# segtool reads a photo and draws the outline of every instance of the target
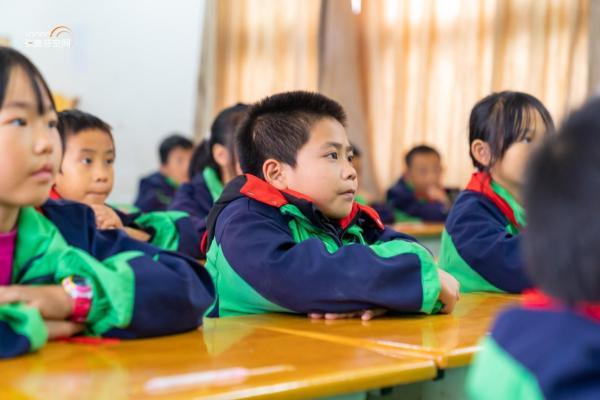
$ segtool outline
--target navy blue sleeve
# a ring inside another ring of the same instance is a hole
[[[421,261],[415,253],[400,254],[386,258],[378,256],[369,246],[360,244],[346,245],[334,253],[329,253],[322,242],[316,238],[295,243],[284,218],[277,209],[262,205],[252,204],[246,199],[240,199],[230,204],[219,217],[216,229],[216,241],[221,247],[224,255],[235,272],[264,297],[270,301],[298,313],[321,312],[347,312],[378,307],[407,312],[418,312],[422,307],[423,291],[421,276]],[[398,234],[392,231],[389,235]]]
[[[161,184],[155,179],[146,178],[141,181],[139,187],[138,196],[134,204],[137,208],[144,212],[162,211],[166,210],[171,200],[169,193],[173,190],[166,184]]]
[[[201,324],[203,313],[211,304],[214,298],[214,288],[208,272],[195,260],[180,254],[161,250],[155,246],[132,239],[120,230],[107,230],[101,231],[96,229],[93,211],[88,207],[77,203],[58,204],[49,202],[44,207],[44,213],[59,229],[68,243],[87,252],[100,261],[125,251],[139,251],[145,254],[130,261],[135,278],[135,298],[133,316],[130,326],[122,330],[113,330],[111,334],[129,338],[169,334],[194,329]]]
[[[179,234],[179,241],[177,251],[187,255],[195,259],[200,259],[204,258],[204,254],[201,251],[201,246],[202,238],[206,230],[206,220],[191,216],[190,216],[188,217],[183,217],[176,221],[176,228]]]
[[[200,174],[195,177],[192,181],[184,184],[179,187],[168,209],[187,212],[191,216],[197,217],[205,221],[213,205],[213,200]]]
[[[409,191],[401,182],[399,182],[390,188],[387,193],[387,202],[395,208],[408,214],[422,219],[426,221],[445,222],[448,212],[444,204],[437,202],[424,202],[417,199],[413,192]]]
[[[505,230],[509,222],[491,202],[477,194],[468,195],[464,193],[456,202],[446,224],[446,229],[451,238],[456,249],[465,262],[486,280],[496,287],[504,291],[512,293],[519,293],[533,285],[526,274],[521,252],[521,240],[520,235],[512,235]]]
[[[0,359],[5,358],[9,358],[28,353],[30,350],[30,343],[27,337],[19,334],[12,330],[9,324],[3,321],[0,321]]]

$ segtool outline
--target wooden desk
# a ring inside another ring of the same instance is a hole
[[[393,225],[393,229],[398,231],[418,238],[431,237],[438,237],[442,234],[444,227],[444,223],[397,223]]]
[[[332,343],[354,344],[373,350],[395,349],[411,356],[427,358],[435,362],[438,368],[443,369],[468,365],[478,348],[479,339],[486,334],[497,313],[502,309],[518,302],[519,297],[514,295],[472,293],[463,295],[452,315],[423,316],[423,315],[384,317],[365,322],[356,319],[327,321],[323,320],[310,320],[303,317],[278,314],[271,314],[237,317],[236,320],[252,326],[258,326],[278,332],[300,334],[315,339],[328,341]]]
[[[368,389],[433,379],[436,375],[436,368],[431,360],[409,356],[392,348],[377,352],[356,345],[317,340],[310,337],[254,327],[227,319],[208,320],[201,331],[163,338],[131,341],[95,346],[67,343],[51,343],[37,353],[15,359],[0,362],[0,398],[31,399],[128,399],[183,398],[198,397],[210,399],[267,398],[310,398],[364,391]],[[215,372],[238,372],[218,382],[216,376],[203,384],[197,374],[188,385],[181,381],[182,375]],[[240,374],[239,368],[247,369],[251,374],[245,377]]]

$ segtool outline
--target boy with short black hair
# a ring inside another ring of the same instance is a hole
[[[305,313],[317,317],[341,317],[358,316],[369,319],[383,310],[432,313],[441,310],[450,313],[458,297],[458,284],[454,279],[437,268],[431,254],[411,238],[384,227],[377,213],[370,208],[354,202],[358,178],[352,164],[352,149],[344,128],[346,117],[343,109],[338,103],[319,94],[306,92],[288,92],[269,97],[253,105],[238,128],[237,151],[244,176],[239,176],[229,183],[209,215],[207,240],[208,250],[206,267],[216,284],[217,298],[207,315],[212,317],[269,312]]]
[[[406,154],[405,159],[406,170],[404,174],[387,192],[387,203],[394,208],[397,222],[414,221],[445,222],[451,203],[447,191],[441,184],[442,171],[441,158],[439,153],[432,147],[421,145],[413,148]]]
[[[188,181],[188,170],[193,151],[193,143],[188,139],[179,134],[173,134],[162,141],[159,147],[159,154],[161,165],[159,171],[141,179],[139,186],[138,196],[135,202],[135,206],[144,212],[163,211],[167,209],[180,185]]]
[[[127,213],[106,205],[106,201],[112,190],[114,181],[114,163],[116,152],[110,126],[99,118],[89,113],[78,110],[67,110],[59,113],[58,128],[63,150],[63,157],[52,195],[55,198],[62,198],[83,203],[91,207],[94,212],[98,228],[103,230],[110,229],[121,229],[134,239],[151,243],[162,249],[176,251],[189,255],[197,259],[201,257],[200,245],[204,224],[200,227],[200,221],[190,218],[187,213],[178,211],[166,211],[146,213],[141,212]]]
[[[600,220],[597,216],[600,202],[600,99],[595,99],[568,118],[558,135],[549,135],[542,146],[531,158],[524,186],[524,197],[528,223],[523,240],[528,273],[537,289],[524,295],[522,306],[508,310],[499,316],[489,337],[484,338],[482,349],[476,358],[468,379],[468,391],[471,398],[478,399],[494,398],[561,399],[600,399]]]

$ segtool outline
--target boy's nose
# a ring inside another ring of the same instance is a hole
[[[344,179],[354,180],[357,179],[357,173],[355,169],[350,162],[349,164],[344,171]]]

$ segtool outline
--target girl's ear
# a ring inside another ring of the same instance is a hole
[[[470,147],[471,153],[477,162],[481,165],[485,167],[489,167],[492,158],[491,153],[491,149],[488,143],[480,139],[477,139],[472,142]]]
[[[229,168],[230,166],[231,160],[229,151],[226,146],[219,144],[214,144],[211,149],[212,157],[219,166],[223,169]]]
[[[279,190],[284,190],[288,188],[287,179],[284,166],[281,162],[273,159],[269,159],[264,162],[262,170],[265,181],[267,182]]]

